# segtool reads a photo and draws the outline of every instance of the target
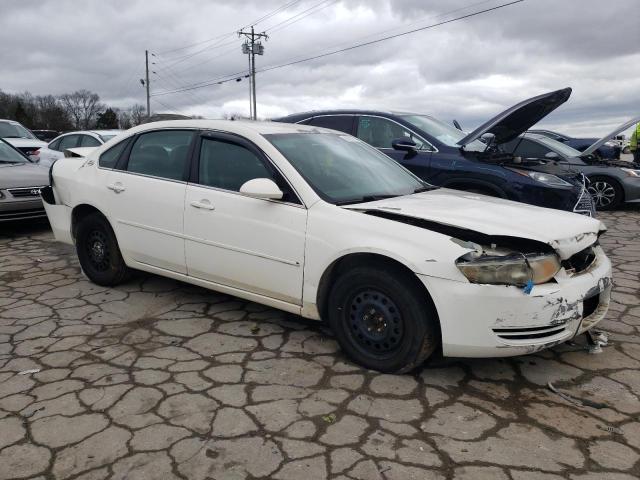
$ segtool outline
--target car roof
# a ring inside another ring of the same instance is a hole
[[[129,135],[146,131],[165,128],[169,129],[182,128],[187,128],[219,130],[243,134],[261,134],[293,133],[316,132],[319,130],[335,133],[331,130],[311,126],[265,121],[233,120],[205,120],[185,119],[183,120],[173,120],[152,122],[137,126],[127,131]]]
[[[401,111],[382,110],[364,109],[329,109],[327,110],[316,110],[297,113],[282,117],[274,118],[276,121],[280,120],[298,121],[310,118],[315,116],[328,115],[371,115],[394,116],[410,115],[431,116],[429,114]]]
[[[7,119],[0,119],[0,122],[4,122],[16,124],[22,125],[21,123],[15,120]]]

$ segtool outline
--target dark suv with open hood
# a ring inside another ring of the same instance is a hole
[[[576,172],[568,172],[555,166],[552,162],[542,166],[537,161],[529,162],[513,155],[501,147],[517,137],[568,99],[572,89],[567,88],[528,99],[506,110],[467,135],[459,130],[429,115],[367,110],[340,110],[318,111],[292,115],[274,120],[279,122],[298,123],[334,129],[354,135],[384,152],[423,179],[434,185],[479,193],[545,207],[571,211],[594,216],[592,200],[585,188],[583,176]]]

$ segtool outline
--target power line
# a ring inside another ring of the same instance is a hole
[[[510,2],[474,12],[464,15],[400,33],[387,36],[366,42],[359,43],[351,46],[300,59],[269,67],[264,68],[255,72],[262,73],[293,65],[310,61],[382,42],[425,30],[431,29],[443,25],[459,21],[510,6],[515,4],[524,2],[526,0],[515,0]],[[166,95],[205,87],[229,82],[237,79],[232,77],[246,73],[246,70],[218,78],[212,80],[186,86],[182,88],[172,91],[160,92],[153,95]]]
[[[313,60],[352,50],[366,46],[397,38],[424,30],[435,28],[442,25],[462,20],[519,3],[526,1],[524,0],[516,0],[490,8],[482,10],[458,17],[404,32],[361,43],[340,49],[282,64],[261,69],[256,72],[261,73]]]
[[[303,0],[291,0],[272,11],[253,21],[237,29],[218,36],[207,39],[184,46],[155,53],[159,56],[201,45],[220,39],[226,38],[234,35],[237,31],[248,27],[257,25],[259,23],[268,19],[294,5],[302,1]],[[200,51],[203,51],[214,46],[210,46]]]
[[[303,11],[269,27],[265,31],[269,32],[273,32],[278,31],[291,25],[309,16],[334,4],[339,0],[322,0],[322,1]]]

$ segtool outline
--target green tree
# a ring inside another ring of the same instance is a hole
[[[103,113],[99,114],[97,120],[96,124],[96,128],[101,129],[117,129],[119,125],[118,124],[118,117],[115,111],[111,108],[107,108]]]

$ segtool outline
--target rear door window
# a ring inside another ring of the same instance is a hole
[[[189,148],[194,135],[194,131],[186,130],[166,130],[164,131],[155,131],[141,134],[135,141],[130,152],[126,169],[129,172],[174,180],[185,180]]]
[[[100,141],[93,137],[89,135],[82,135],[81,138],[80,146],[83,147],[90,147],[99,146],[101,145]]]
[[[350,115],[328,115],[324,116],[320,116],[310,119],[306,124],[319,127],[327,128],[343,132],[349,134],[353,134],[353,126],[354,116]]]
[[[74,148],[78,146],[79,139],[79,135],[68,135],[61,138],[59,143],[58,148],[59,151],[63,151],[66,149],[70,148]]]

